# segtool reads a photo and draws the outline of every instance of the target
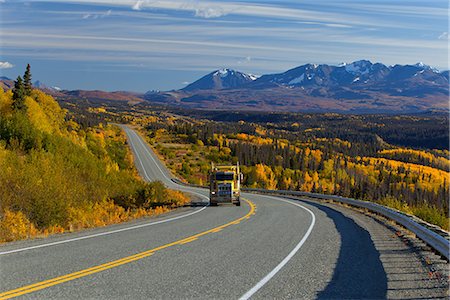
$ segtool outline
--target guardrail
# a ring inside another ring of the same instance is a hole
[[[314,193],[297,191],[281,190],[269,190],[253,188],[241,188],[242,191],[262,194],[285,195],[300,197],[306,197],[324,200],[330,200],[350,205],[355,207],[367,209],[394,221],[411,231],[419,238],[442,255],[448,260],[450,255],[450,235],[438,227],[427,223],[418,218],[373,202],[359,200],[333,195],[329,195]],[[173,177],[172,181],[178,184],[201,188],[207,188],[209,187],[185,183]]]
[[[449,234],[442,230],[441,229],[439,234],[431,229],[437,230],[437,228],[415,217],[386,207],[372,202],[359,200],[332,195],[328,195],[296,191],[280,190],[268,190],[260,189],[242,188],[243,191],[266,194],[285,195],[305,197],[320,199],[325,200],[330,200],[369,210],[390,219],[403,226],[412,232],[423,241],[449,260],[450,245]]]

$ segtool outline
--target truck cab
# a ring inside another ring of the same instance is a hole
[[[209,175],[210,191],[210,206],[216,206],[222,203],[227,203],[234,204],[240,207],[240,187],[242,178],[242,174],[240,173],[239,164],[235,165],[217,165],[211,164],[211,170]]]

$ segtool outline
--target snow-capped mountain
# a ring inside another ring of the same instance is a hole
[[[241,87],[250,82],[258,78],[254,75],[245,73],[230,69],[225,68],[223,69],[217,70],[210,73],[182,89],[184,91],[207,90],[214,90],[229,89]]]
[[[62,89],[58,87],[50,87],[38,80],[33,83],[33,87],[36,88],[43,90],[50,93],[55,92],[60,92]],[[14,84],[14,80],[4,76],[1,76],[0,79],[0,87],[1,87],[5,90],[7,90],[13,88]]]
[[[33,83],[33,85],[34,87],[42,90],[53,91],[58,92],[63,90],[59,87],[55,86],[49,86],[42,82],[38,80]]]
[[[361,61],[356,61],[349,64],[345,64],[344,67],[346,71],[352,74],[364,75],[365,74],[369,73],[371,70],[372,64],[370,61],[366,60],[359,60]]]
[[[155,95],[147,95],[145,99],[152,102],[184,106],[193,108],[236,109],[287,111],[328,111],[408,113],[433,110],[442,111],[448,111],[449,80],[448,71],[442,72],[422,63],[407,65],[395,65],[387,66],[381,63],[373,63],[368,60],[361,60],[349,63],[343,63],[336,66],[324,64],[306,64],[281,73],[264,75],[258,78],[249,75],[228,69],[217,70],[205,76],[182,90],[169,92],[162,92]]]
[[[427,65],[422,62],[418,62],[413,66],[421,68],[425,70],[430,70],[436,73],[440,73],[438,72],[440,71],[435,68],[430,67],[432,66]]]
[[[379,63],[373,63],[367,60],[361,60],[347,64],[343,63],[338,66],[308,64],[277,74],[265,75],[254,81],[249,87],[262,88],[268,88],[276,86],[312,88],[317,87],[349,87],[362,86],[366,87],[374,85],[390,86],[392,83],[407,80],[419,81],[424,80],[431,80],[430,83],[438,81],[440,85],[445,77],[435,69],[421,63],[413,65],[401,65],[389,66]]]

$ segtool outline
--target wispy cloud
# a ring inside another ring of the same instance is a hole
[[[369,0],[365,1],[355,0],[338,1],[320,0],[311,1],[285,0],[281,1],[253,0],[29,0],[7,1],[0,7],[5,12],[0,20],[2,55],[15,63],[33,57],[36,61],[45,60],[49,69],[45,71],[52,74],[62,62],[71,61],[74,65],[127,64],[127,70],[184,70],[191,73],[198,69],[207,71],[223,67],[246,69],[242,71],[264,73],[284,70],[307,62],[332,64],[361,59],[368,59],[389,64],[423,62],[440,68],[447,59],[448,35],[446,13],[440,0],[414,0],[411,4],[397,5],[385,1]],[[173,78],[174,82],[193,81],[187,76]],[[31,2],[31,7],[24,7],[23,1]],[[155,78],[155,88],[159,88],[156,82],[162,82],[161,78]],[[117,70],[125,71],[122,65]],[[14,73],[14,69],[3,71]],[[137,68],[141,63],[145,67]]]
[[[146,8],[183,11],[193,11],[195,16],[205,18],[215,18],[231,14],[241,16],[247,16],[285,20],[296,20],[326,22],[326,23],[335,24],[337,20],[341,20],[344,25],[358,24],[361,25],[375,24],[387,26],[393,26],[392,22],[380,24],[370,20],[366,17],[355,15],[344,17],[340,14],[331,12],[320,11],[312,9],[284,6],[281,4],[269,4],[249,2],[223,2],[203,0],[202,1],[176,0],[153,1],[139,0],[135,1],[129,0],[63,0],[59,1],[55,0],[39,0],[42,1],[55,2],[76,3],[118,6],[131,6],[135,10],[140,10],[145,7]]]
[[[392,4],[369,4],[360,2],[358,3],[336,4],[338,6],[361,10],[368,12],[372,12],[401,16],[399,15],[413,16],[428,16],[448,18],[448,11],[447,6],[441,8],[437,7],[432,7],[429,5],[418,6],[412,5],[396,5],[393,0]]]
[[[196,17],[209,18],[216,18],[224,16],[228,13],[224,11],[226,10],[216,7],[202,7],[200,8],[196,8],[195,11],[195,15]]]
[[[144,3],[144,0],[137,0],[133,6],[132,7],[133,10],[141,10]]]
[[[447,48],[442,42],[437,40],[429,43],[423,43],[419,40],[408,40],[396,41],[392,39],[377,39],[354,37],[350,39],[335,35],[335,39],[341,42],[322,42],[311,35],[310,43],[305,40],[295,43],[276,45],[259,45],[255,43],[242,43],[226,41],[219,42],[184,39],[165,39],[122,37],[52,34],[33,32],[22,32],[13,31],[4,33],[3,54],[19,56],[17,49],[23,49],[21,56],[27,57],[37,52],[36,57],[55,59],[57,54],[61,53],[60,59],[86,61],[118,61],[138,63],[146,62],[148,66],[154,69],[175,69],[195,70],[199,68],[208,69],[225,66],[234,67],[244,66],[251,72],[265,73],[269,70],[280,70],[307,62],[326,63],[336,63],[342,61],[351,61],[364,58],[387,63],[411,63],[421,58],[423,53],[438,59],[433,60],[425,59],[427,63],[438,66],[440,53]],[[345,52],[350,46],[354,50]],[[408,48],[408,56],[403,55]],[[244,54],[252,53],[251,57]],[[373,52],[367,52],[368,47]],[[310,46],[304,48],[305,43]]]
[[[443,33],[439,35],[438,39],[441,40],[449,40],[449,36],[448,32],[443,32]]]
[[[83,19],[95,19],[104,18],[111,15],[112,11],[113,10],[108,10],[104,13],[88,13],[83,15],[82,18]]]
[[[14,65],[6,61],[4,62],[0,61],[0,69],[6,69],[13,68],[14,66]]]
[[[247,64],[251,62],[252,61],[252,57],[250,56],[246,56],[245,58],[241,59],[240,58],[237,62],[237,64],[241,65],[242,64]]]
[[[207,18],[211,19],[228,15],[241,16],[246,16],[274,20],[319,22],[326,26],[340,27],[343,28],[347,26],[371,26],[383,28],[400,28],[411,29],[411,23],[404,24],[395,18],[385,18],[381,23],[377,14],[401,14],[413,16],[427,16],[440,17],[447,16],[447,11],[439,8],[413,6],[385,5],[368,5],[356,3],[341,4],[332,2],[321,6],[301,6],[295,1],[286,1],[281,3],[274,1],[274,3],[250,1],[231,2],[225,1],[221,2],[208,0],[168,0],[160,1],[156,0],[152,1],[148,0],[29,0],[32,1],[59,2],[77,4],[132,7],[133,10],[141,10],[144,8],[179,11],[188,11],[193,12],[195,17]],[[323,9],[323,7],[341,8],[341,10],[331,9]],[[427,24],[420,23],[420,28],[426,28]],[[349,9],[344,8],[357,8],[357,10]]]
[[[218,18],[226,15],[230,13],[231,11],[227,6],[222,3],[220,5],[216,2],[204,1],[193,0],[189,1],[185,1],[170,3],[165,3],[161,8],[172,9],[176,9],[188,11],[193,11],[195,17],[206,18],[208,19],[213,18]],[[154,4],[149,4],[149,6],[154,6],[160,4],[152,3]],[[178,2],[178,8],[176,6]]]

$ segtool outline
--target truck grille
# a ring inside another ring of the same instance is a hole
[[[221,196],[231,196],[232,192],[231,184],[221,184],[219,185],[218,186],[218,195]]]

